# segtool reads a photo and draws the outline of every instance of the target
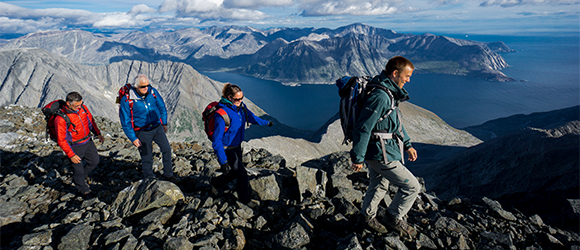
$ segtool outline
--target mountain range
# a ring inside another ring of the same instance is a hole
[[[4,44],[0,48],[7,49],[40,47],[60,56],[69,58],[79,63],[93,65],[104,65],[125,60],[138,60],[152,63],[164,60],[187,63],[199,71],[230,71],[259,78],[279,81],[288,84],[315,83],[331,83],[336,79],[344,75],[373,75],[380,71],[391,57],[395,55],[405,56],[414,62],[418,73],[436,73],[473,76],[496,81],[513,81],[499,70],[509,66],[498,53],[512,51],[502,42],[494,42],[490,43],[458,39],[430,34],[400,34],[393,31],[358,23],[334,29],[320,28],[281,28],[261,30],[250,27],[227,26],[202,29],[190,28],[164,32],[145,32],[137,31],[129,33],[108,35],[78,30],[42,32],[30,34],[11,40]]]
[[[281,29],[262,31],[246,27],[217,27],[204,30],[190,29],[152,34],[137,32],[124,35],[107,36],[81,31],[63,31],[31,34],[11,41],[0,48],[0,106],[14,104],[38,108],[53,100],[64,98],[69,91],[80,91],[90,111],[118,122],[118,106],[114,103],[119,87],[129,82],[138,74],[147,74],[168,105],[171,141],[209,142],[202,131],[201,112],[208,103],[219,99],[223,84],[200,74],[194,62],[219,71],[215,64],[238,72],[255,69],[255,73],[246,73],[264,78],[281,73],[274,64],[285,61],[286,67],[310,78],[324,71],[300,73],[310,67],[300,67],[323,62],[320,52],[346,48],[356,52],[344,57],[352,60],[332,65],[340,72],[346,71],[339,65],[347,65],[359,75],[378,71],[370,64],[381,68],[384,62],[373,61],[388,50],[399,51],[409,48],[407,57],[428,57],[439,61],[424,62],[414,59],[419,70],[440,69],[464,68],[454,73],[482,76],[483,72],[494,72],[507,65],[494,51],[510,51],[500,43],[479,43],[426,34],[420,36],[399,34],[358,24],[336,29]],[[578,107],[556,111],[506,117],[462,130],[451,127],[433,113],[410,103],[404,103],[401,107],[405,126],[420,154],[419,162],[409,164],[410,169],[425,179],[427,188],[442,197],[486,195],[516,205],[548,211],[540,214],[571,214],[571,204],[578,201],[579,131]],[[275,155],[281,155],[289,165],[300,165],[306,161],[340,151],[347,151],[351,146],[341,144],[342,133],[336,116],[313,134],[281,124],[252,103],[250,97],[244,100],[255,114],[276,122],[274,127],[249,127],[244,150],[264,148]],[[486,62],[484,70],[468,71],[482,64],[458,63],[462,57],[472,58],[471,62]],[[269,66],[261,70],[255,60]],[[451,57],[457,64],[442,63]],[[239,66],[245,57],[247,67]],[[364,46],[366,39],[374,46]],[[472,51],[488,51],[479,55]],[[576,211],[572,221],[578,222]],[[217,40],[222,41],[220,46],[213,44]]]

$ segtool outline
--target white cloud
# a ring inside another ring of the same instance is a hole
[[[580,0],[488,0],[481,3],[480,6],[484,7],[491,6],[511,7],[515,6],[532,5],[568,5],[579,4]]]
[[[55,27],[43,21],[28,20],[16,19],[12,19],[5,17],[0,17],[0,33],[16,33],[23,34],[30,33],[47,30],[55,29]]]
[[[356,0],[298,0],[303,11],[302,16],[316,16],[339,15],[353,15],[357,16],[370,15],[381,15],[397,13],[400,10],[396,7],[401,5],[402,0],[362,0],[364,1]]]
[[[218,11],[223,3],[223,0],[166,0],[159,6],[159,11],[163,13],[166,12],[175,11],[178,15],[187,16],[191,14],[208,12],[213,11]]]
[[[153,13],[157,12],[157,10],[148,6],[144,4],[140,4],[132,7],[128,14],[133,15],[135,15],[145,13]]]
[[[224,0],[222,5],[226,8],[241,9],[255,9],[267,7],[273,7],[290,6],[294,4],[294,0]]]
[[[267,17],[267,14],[264,13],[260,11],[255,10],[239,9],[227,9],[225,8],[220,11],[221,17],[221,18],[225,19],[236,20],[259,20],[263,19]]]
[[[447,28],[446,33],[463,30],[480,32],[483,26],[492,31],[498,28],[498,23],[513,30],[519,27],[529,30],[539,30],[542,25],[568,30],[578,27],[580,0],[397,0],[104,0],[92,1],[90,7],[85,6],[85,10],[60,8],[41,8],[32,6],[56,6],[53,1],[35,0],[33,5],[28,1],[9,1],[16,4],[28,2],[30,9],[0,1],[0,33],[26,33],[50,30],[81,29],[152,28],[175,29],[183,27],[202,26],[246,25],[261,28],[288,26],[305,27],[327,27],[334,28],[356,22],[363,22],[374,26],[402,30],[414,30],[434,32]],[[113,1],[119,6],[127,6],[115,12],[107,12],[108,5],[112,5]],[[69,6],[84,6],[81,1],[66,0]],[[91,12],[100,6],[99,13]],[[505,24],[505,20],[512,20]]]
[[[241,8],[227,8],[224,4],[224,0],[166,0],[159,6],[159,12],[164,13],[174,11],[177,17],[192,17],[204,20],[259,20],[269,16],[264,13],[257,10]],[[272,1],[264,0],[267,2],[274,2]]]
[[[137,14],[140,12],[150,12],[147,6],[137,6],[133,8],[133,14],[116,12],[108,13],[94,13],[89,11],[73,9],[54,8],[42,9],[29,9],[5,3],[0,2],[0,33],[27,33],[42,30],[53,30],[83,28],[89,28],[93,27],[100,28],[128,28],[147,25],[155,18]]]
[[[123,13],[118,13],[120,14],[107,14],[103,17],[99,18],[100,19],[95,22],[94,22],[92,26],[97,28],[108,27],[129,27],[137,25],[137,21],[132,15],[128,15]]]
[[[36,20],[48,17],[55,18],[62,18],[70,20],[79,19],[83,19],[87,16],[93,15],[93,13],[88,11],[82,10],[78,10],[59,8],[37,9],[29,9],[5,3],[0,2],[0,16],[12,18],[31,19]]]

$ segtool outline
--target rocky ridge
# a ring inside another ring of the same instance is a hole
[[[231,187],[221,190],[211,191],[208,182],[209,178],[219,174],[217,162],[208,146],[191,143],[172,143],[174,170],[181,179],[177,184],[159,180],[140,181],[139,158],[138,153],[124,136],[117,123],[98,116],[97,121],[106,138],[105,143],[97,143],[101,162],[89,178],[93,190],[97,191],[97,197],[85,200],[76,195],[71,179],[70,164],[56,144],[43,141],[44,122],[39,109],[11,105],[0,109],[0,154],[2,167],[0,171],[0,226],[2,234],[0,245],[6,249],[266,249],[530,249],[580,249],[580,237],[577,233],[564,230],[545,224],[540,216],[524,214],[516,210],[508,211],[498,202],[489,198],[471,199],[456,197],[443,200],[423,191],[406,219],[420,232],[415,240],[405,239],[393,232],[382,234],[371,232],[358,222],[358,214],[364,192],[368,183],[365,170],[356,173],[349,170],[350,162],[347,152],[338,152],[294,166],[288,166],[284,158],[262,149],[254,149],[244,154],[244,161],[251,174],[250,180],[251,194],[256,203],[251,207],[237,202]],[[156,150],[154,170],[160,175],[159,154]],[[378,211],[384,214],[384,203]]]

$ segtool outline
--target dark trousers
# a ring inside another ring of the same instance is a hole
[[[91,190],[85,180],[88,175],[98,164],[100,160],[95,144],[92,140],[88,140],[86,143],[79,145],[75,145],[71,146],[71,147],[75,154],[81,158],[85,163],[82,162],[77,164],[72,164],[73,172],[73,181],[78,191],[82,193],[86,193]]]
[[[152,169],[153,161],[153,152],[152,142],[155,142],[159,147],[162,154],[162,160],[164,168],[164,176],[169,177],[173,176],[171,153],[171,148],[165,133],[162,126],[158,126],[150,130],[142,130],[136,131],[136,136],[140,141],[142,145],[138,149],[141,157],[143,172],[145,178],[154,178],[155,176]]]
[[[242,151],[241,147],[230,149],[226,149],[225,151],[228,163],[232,169],[229,173],[225,174],[212,178],[211,182],[214,187],[220,188],[226,185],[235,179],[237,179],[237,187],[236,191],[238,195],[240,202],[244,203],[248,203],[250,199],[248,181],[248,177],[247,172],[242,162]]]

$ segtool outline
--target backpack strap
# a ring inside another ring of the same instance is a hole
[[[244,112],[245,118],[245,129],[249,128],[250,123],[248,121],[248,117],[249,117],[248,113],[248,109],[245,103],[242,103],[242,107]]]
[[[67,130],[69,125],[69,124],[73,126],[73,131],[77,132],[76,131],[76,126],[74,123],[70,122],[70,119],[67,114],[63,113],[66,118],[63,117],[67,123]],[[90,130],[86,137],[84,137],[80,139],[75,141],[71,141],[71,145],[74,145],[87,139],[90,138]],[[90,120],[88,116],[89,113],[87,109],[83,103],[81,106],[81,108],[85,111],[85,115],[88,121],[90,122]],[[72,139],[72,136],[71,137]]]
[[[225,131],[227,131],[229,129],[231,122],[230,118],[226,111],[222,108],[217,108],[215,112],[216,113],[220,115],[224,121],[225,125]],[[217,105],[216,107],[218,107]]]
[[[379,122],[385,119],[390,115],[393,110],[397,108],[397,106],[395,103],[394,97],[391,91],[388,89],[380,85],[369,85],[369,87],[373,87],[372,91],[376,89],[380,89],[386,92],[389,97],[389,98],[391,101],[391,105],[389,109],[387,111],[385,115],[381,117],[378,121]]]
[[[400,111],[398,107],[395,103],[394,97],[391,91],[383,86],[374,84],[368,86],[373,88],[371,91],[375,89],[380,89],[386,92],[389,97],[391,101],[391,105],[384,115],[376,122],[379,122],[385,119],[396,109],[397,115],[397,119],[399,122],[398,133],[388,133],[379,131],[375,131],[371,133],[372,138],[377,139],[381,142],[381,147],[383,155],[383,159],[385,163],[388,162],[385,144],[385,140],[392,139],[397,140],[397,144],[399,148],[401,156],[401,160],[404,165],[404,158],[403,151],[404,147],[403,142],[403,136],[401,118]]]
[[[134,123],[133,108],[134,100],[130,98],[130,91],[132,91],[132,88],[130,84],[127,84],[123,87],[127,89],[125,92],[126,102],[128,102],[130,108],[131,120],[131,124],[133,129],[135,129]]]
[[[139,130],[144,128],[136,127],[135,127],[134,123],[134,119],[133,110],[134,100],[132,99],[130,99],[130,91],[134,90],[133,89],[128,83],[127,85],[128,89],[125,93],[126,99],[129,103],[131,118],[131,122],[132,128],[135,130]],[[151,88],[150,92],[154,98],[157,98],[157,96],[153,90]],[[161,118],[160,119],[161,125],[163,125]]]
[[[374,139],[378,139],[380,142],[383,155],[383,159],[385,163],[388,162],[386,151],[385,142],[385,140],[392,139],[398,140],[397,141],[397,145],[398,145],[401,156],[401,161],[404,165],[404,162],[405,164],[403,151],[404,147],[402,132],[402,126],[400,116],[400,112],[398,108],[397,109],[397,118],[399,121],[398,133],[389,133],[378,131],[376,131],[372,132],[371,137]]]

